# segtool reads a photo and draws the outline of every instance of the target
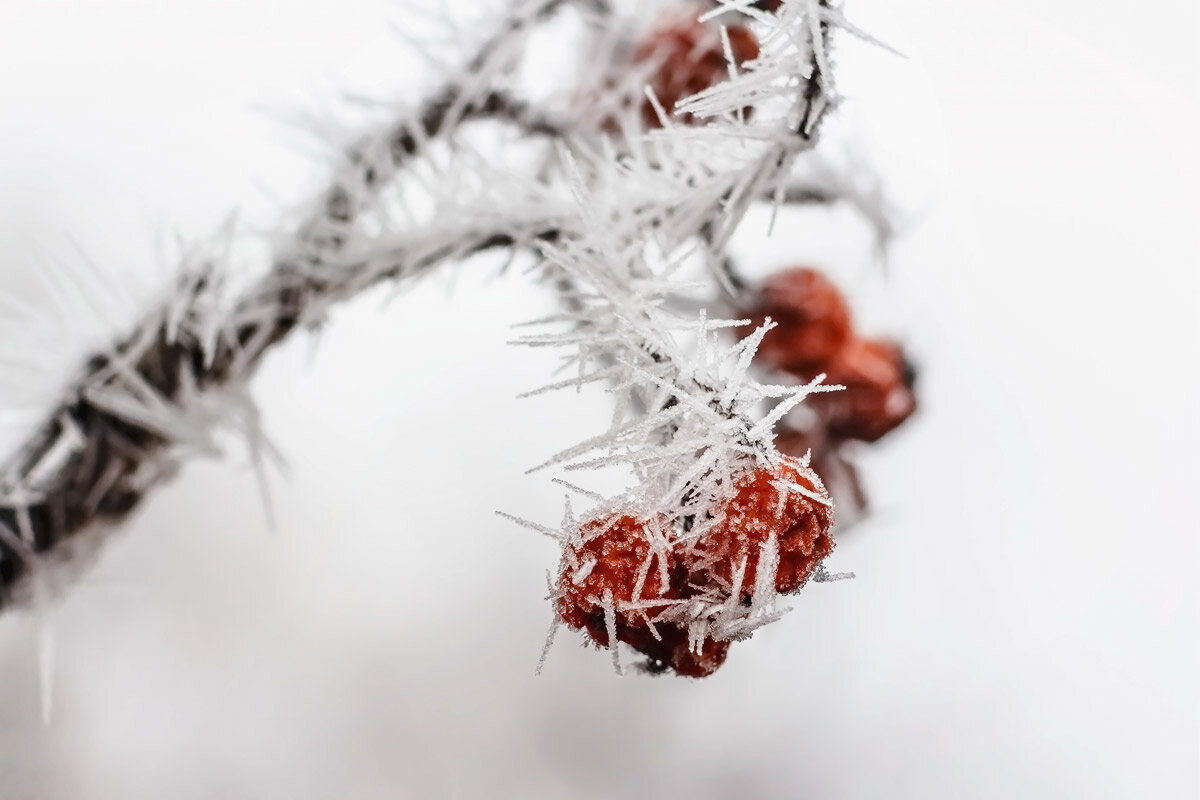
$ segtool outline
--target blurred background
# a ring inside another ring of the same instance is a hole
[[[728,664],[706,681],[613,675],[609,659],[562,630],[540,678],[533,672],[551,616],[545,575],[558,564],[555,544],[494,516],[497,509],[553,524],[561,517],[562,489],[524,470],[607,423],[603,392],[514,398],[549,379],[555,356],[509,346],[510,326],[554,307],[548,291],[482,260],[444,273],[395,298],[377,291],[339,309],[320,338],[296,337],[267,360],[253,387],[271,436],[290,466],[270,477],[274,527],[241,447],[221,461],[193,461],[123,528],[52,613],[0,616],[0,798],[614,797],[769,798],[1195,798],[1200,790],[1200,632],[1196,488],[1200,472],[1197,202],[1200,68],[1200,11],[1189,0],[947,3],[942,0],[849,0],[846,15],[910,55],[907,61],[849,44],[839,49],[855,152],[879,170],[905,224],[885,273],[873,262],[867,228],[844,210],[811,214],[746,251],[768,270],[801,262],[824,265],[852,290],[863,325],[910,341],[921,366],[922,414],[861,461],[878,514],[843,537],[828,566],[858,579],[806,588],[787,617],[733,648]],[[204,241],[235,209],[245,225],[272,225],[318,186],[328,162],[302,126],[339,125],[313,111],[345,106],[343,92],[390,92],[426,66],[405,50],[409,18],[443,8],[367,0],[114,2],[5,0],[0,12],[0,287],[15,309],[4,312],[3,451],[10,451],[89,350],[123,327],[160,290],[183,241]],[[92,300],[60,314],[46,275],[75,279]]]

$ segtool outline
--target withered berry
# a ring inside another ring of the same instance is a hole
[[[761,550],[773,533],[776,538],[779,560],[774,582],[776,591],[783,593],[798,590],[833,548],[831,532],[832,510],[829,503],[814,498],[825,498],[825,492],[812,472],[793,459],[787,459],[775,470],[762,467],[754,468],[734,477],[729,493],[714,511],[718,521],[701,536],[692,552],[698,563],[689,570],[693,578],[710,581],[714,578],[732,590],[733,579],[743,559],[746,563],[741,584],[741,595],[749,596],[755,583]],[[804,491],[779,485],[784,483],[802,487]]]
[[[570,627],[583,631],[601,647],[609,647],[609,632],[606,617],[606,597],[612,597],[616,638],[648,657],[652,663],[684,676],[704,677],[715,671],[725,660],[729,643],[708,638],[703,641],[698,652],[690,650],[687,629],[669,620],[652,621],[667,604],[655,605],[652,601],[678,599],[678,584],[686,583],[661,535],[669,521],[661,520],[652,525],[628,515],[606,515],[582,523],[577,540],[568,543],[558,581],[556,607],[560,617]]]
[[[899,346],[892,342],[855,338],[826,362],[808,368],[807,372],[798,373],[803,379],[810,379],[820,372],[826,373],[826,383],[845,385],[845,390],[811,395],[805,402],[820,416],[830,436],[869,442],[876,441],[903,423],[916,410],[916,400],[912,388],[909,367]]]
[[[841,293],[833,283],[816,269],[798,267],[778,272],[767,279],[747,312],[754,325],[761,325],[768,315],[779,325],[764,336],[757,353],[760,362],[777,369],[807,372],[836,354],[853,337],[850,311]]]
[[[618,619],[626,621],[642,617],[636,611],[624,609],[628,603],[671,596],[670,575],[673,568],[673,557],[662,535],[670,521],[658,521],[656,531],[646,522],[629,515],[607,515],[588,520],[582,524],[575,540],[568,543],[560,569],[557,606],[562,619],[573,628],[585,628],[592,617],[599,613],[603,627],[604,597],[609,593],[614,601]],[[652,608],[648,612],[652,617],[656,610]]]
[[[724,49],[718,29],[688,17],[652,32],[633,54],[636,64],[652,66],[653,72],[648,82],[663,107],[669,114],[680,100],[704,90],[728,78],[729,72]],[[727,31],[733,56],[738,64],[757,58],[760,50],[757,38],[748,28],[741,26],[728,26]],[[642,106],[643,123],[649,128],[659,127],[660,120],[652,104],[647,99]],[[681,117],[685,124],[694,124],[693,114],[686,114]]]

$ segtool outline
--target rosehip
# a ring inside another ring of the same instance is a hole
[[[759,347],[756,357],[763,363],[781,370],[809,372],[813,367],[835,355],[853,337],[850,311],[841,293],[831,281],[814,268],[798,267],[773,274],[763,285],[747,314],[755,325],[761,325],[765,317],[770,316],[779,326],[766,334]],[[815,373],[825,371],[815,368]]]
[[[609,632],[606,618],[605,597],[611,597],[614,605],[616,638],[650,658],[652,663],[685,676],[704,677],[715,671],[726,658],[729,643],[706,639],[696,653],[690,649],[686,630],[671,621],[649,622],[662,608],[647,608],[640,612],[626,604],[655,599],[671,599],[679,597],[673,582],[684,583],[683,575],[676,569],[669,548],[656,549],[652,530],[646,522],[627,515],[607,515],[590,520],[581,525],[578,538],[570,543],[560,569],[556,608],[562,620],[570,627],[582,630],[600,646],[609,647]],[[659,526],[670,524],[664,519],[660,519]]]
[[[749,596],[755,583],[761,548],[774,533],[777,542],[779,561],[774,581],[776,591],[783,593],[798,590],[833,548],[831,533],[832,511],[829,504],[812,498],[826,495],[815,474],[793,459],[786,459],[777,469],[755,468],[734,477],[729,493],[714,511],[717,521],[697,542],[692,552],[697,564],[690,570],[694,579],[709,580],[713,578],[732,588],[733,578],[742,561],[746,562],[741,585],[742,596]],[[808,493],[775,485],[781,482],[798,485]]]
[[[633,611],[622,610],[622,606],[631,602],[669,596],[671,592],[669,578],[664,581],[663,574],[669,575],[673,566],[672,554],[664,542],[657,549],[647,522],[627,515],[606,515],[586,521],[581,525],[577,539],[568,543],[559,575],[557,608],[562,619],[573,628],[587,628],[590,621],[598,614],[603,629],[603,599],[610,593],[615,604],[618,618],[627,622],[640,615]],[[666,521],[660,521],[660,530],[665,530]]]
[[[903,423],[916,410],[916,400],[912,388],[912,372],[899,346],[892,342],[855,338],[828,361],[809,368],[808,373],[800,373],[800,377],[810,379],[820,372],[826,373],[826,383],[845,385],[845,390],[811,395],[805,402],[819,415],[831,436],[870,442],[876,441]]]

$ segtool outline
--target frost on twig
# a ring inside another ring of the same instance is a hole
[[[0,470],[0,606],[25,595],[22,579],[49,559],[61,561],[77,555],[110,526],[122,522],[149,490],[173,474],[187,452],[212,451],[217,422],[241,419],[251,439],[260,440],[253,413],[236,411],[250,403],[244,387],[267,351],[297,328],[319,323],[331,305],[381,281],[408,278],[432,266],[492,247],[519,244],[546,232],[545,220],[498,220],[481,225],[460,213],[440,216],[460,223],[405,237],[403,243],[378,252],[358,222],[378,207],[381,193],[409,164],[425,156],[436,144],[451,141],[463,126],[479,120],[499,121],[534,137],[561,134],[558,123],[507,93],[501,86],[529,29],[564,3],[556,0],[515,5],[494,37],[420,107],[353,143],[329,187],[314,201],[310,215],[283,240],[272,263],[260,282],[237,294],[229,289],[223,263],[209,256],[183,265],[180,278],[169,297],[134,326],[126,337],[89,359],[46,420]]]
[[[265,353],[295,330],[320,324],[332,305],[382,281],[402,284],[437,266],[497,247],[535,255],[533,273],[562,294],[563,312],[520,341],[529,346],[567,348],[574,376],[547,385],[546,390],[605,381],[616,403],[609,428],[543,463],[573,470],[620,468],[631,477],[627,492],[605,500],[582,485],[568,484],[596,508],[654,522],[654,553],[636,572],[635,596],[598,595],[595,637],[615,650],[630,617],[645,621],[645,653],[673,641],[703,661],[705,648],[743,638],[780,615],[776,595],[827,575],[817,567],[831,545],[822,529],[802,568],[777,532],[756,527],[754,549],[720,564],[711,534],[742,511],[713,512],[733,494],[770,506],[763,512],[828,526],[829,497],[807,461],[783,458],[774,447],[775,424],[809,395],[837,389],[816,380],[785,386],[757,381],[750,362],[772,322],[748,331],[745,320],[722,320],[688,310],[681,297],[695,280],[731,289],[726,247],[752,204],[831,202],[838,192],[796,182],[793,167],[814,148],[822,120],[836,102],[828,40],[833,29],[848,24],[825,0],[676,2],[692,28],[675,43],[700,41],[714,29],[722,70],[704,73],[700,90],[664,105],[646,76],[664,65],[643,60],[635,38],[647,29],[644,9],[625,13],[618,3],[544,0],[513,5],[494,36],[426,101],[394,122],[357,139],[304,221],[283,237],[261,278],[244,289],[234,288],[218,259],[203,256],[185,270],[170,296],[118,342],[89,360],[56,409],[0,473],[0,604],[20,596],[30,574],[121,521],[189,455],[217,452],[217,430],[232,426],[261,451],[265,445],[246,385]],[[605,59],[595,80],[538,103],[521,96],[516,76],[528,35],[541,21],[569,7],[586,21],[587,54]],[[681,553],[694,565],[687,591],[666,602],[640,596],[656,570]],[[516,133],[520,152],[507,161],[484,152],[466,130],[475,124]],[[523,522],[558,539],[569,564],[582,522],[570,514],[559,529]],[[570,579],[581,586],[590,570],[575,564]],[[725,24],[739,26],[739,50]],[[741,326],[741,341],[731,342],[729,330]]]
[[[783,458],[773,445],[775,423],[812,393],[840,389],[816,381],[798,386],[767,385],[754,380],[748,368],[759,344],[773,326],[769,321],[733,345],[719,333],[746,321],[707,319],[674,311],[688,263],[698,261],[716,268],[751,203],[782,196],[796,159],[812,148],[820,121],[833,101],[827,49],[828,27],[841,19],[819,2],[784,4],[763,37],[761,54],[717,84],[675,104],[675,112],[707,120],[707,124],[673,128],[658,107],[662,128],[617,142],[564,143],[558,157],[582,225],[540,245],[545,273],[564,285],[570,312],[553,320],[562,330],[523,338],[525,345],[568,347],[578,377],[553,384],[558,388],[601,380],[611,383],[616,407],[608,430],[552,457],[542,467],[559,464],[570,470],[623,467],[632,478],[629,489],[581,518],[568,517],[559,535],[565,546],[558,587],[551,593],[563,620],[612,649],[618,638],[683,675],[707,675],[724,661],[727,644],[780,617],[778,593],[797,590],[809,577],[827,575],[819,564],[831,545],[817,525],[827,525],[828,494],[808,464]],[[782,574],[780,535],[800,532],[807,529],[806,559],[789,552],[789,577]],[[774,507],[742,514],[737,505],[748,497],[771,498]],[[744,543],[740,562],[719,564],[732,535]],[[645,579],[657,569],[662,573],[651,592]],[[711,14],[733,10],[734,3],[723,4]],[[791,521],[776,532],[787,508]]]

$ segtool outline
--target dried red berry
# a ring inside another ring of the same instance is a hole
[[[745,564],[739,597],[750,597],[760,563],[761,547],[774,537],[779,555],[772,581],[777,592],[798,590],[833,547],[829,533],[831,512],[815,474],[793,459],[786,459],[775,468],[753,468],[732,477],[728,494],[711,510],[716,522],[689,548],[675,553],[668,538],[675,529],[664,516],[649,522],[626,514],[605,514],[586,521],[565,549],[554,603],[559,616],[568,626],[583,631],[600,646],[611,646],[613,637],[650,658],[649,670],[671,670],[682,676],[705,677],[719,668],[727,657],[729,642],[708,635],[693,649],[686,616],[675,602],[699,595],[707,603],[729,598],[735,573]]]
[[[560,616],[571,627],[585,629],[598,613],[602,630],[605,596],[612,597],[618,620],[626,623],[642,621],[642,614],[624,607],[631,603],[673,596],[669,576],[674,568],[672,554],[662,538],[666,522],[657,523],[657,533],[644,521],[628,515],[606,515],[589,520],[581,525],[577,539],[569,543],[560,569],[557,604]],[[646,613],[652,617],[659,609],[649,608]],[[660,540],[656,547],[655,538]]]
[[[583,631],[600,646],[609,647],[607,597],[612,599],[616,638],[649,657],[654,668],[670,669],[682,676],[703,677],[715,671],[726,659],[728,643],[705,639],[697,653],[690,650],[687,630],[670,621],[651,622],[667,604],[638,609],[639,605],[658,599],[668,600],[680,597],[676,585],[685,581],[664,541],[654,542],[665,532],[668,521],[660,519],[654,526],[629,515],[606,515],[589,520],[581,526],[577,540],[569,542],[559,574],[556,608],[562,620],[569,626]]]
[[[699,539],[691,555],[697,560],[689,568],[694,580],[710,581],[714,578],[732,591],[733,577],[744,559],[746,564],[741,584],[743,597],[749,595],[755,583],[761,548],[774,533],[777,542],[779,559],[775,580],[775,590],[782,593],[798,590],[833,548],[831,533],[832,511],[830,504],[813,498],[825,496],[816,475],[793,459],[787,459],[776,469],[761,467],[744,472],[734,478],[728,495],[714,512],[719,521]],[[797,484],[804,492],[776,484]]]
[[[637,64],[651,67],[653,71],[649,84],[664,109],[670,113],[680,100],[704,90],[728,78],[729,72],[724,49],[718,29],[690,18],[653,31],[634,53],[634,60]],[[730,26],[726,28],[734,58],[740,64],[758,57],[760,50],[757,36],[744,26]],[[652,104],[647,99],[642,106],[643,123],[649,128],[659,127],[660,120]],[[681,117],[685,124],[694,124],[693,114],[686,114]],[[748,107],[743,113],[751,113]]]
[[[816,269],[798,267],[778,272],[767,279],[747,314],[755,325],[761,325],[767,315],[779,326],[767,333],[759,347],[756,357],[759,361],[777,369],[806,372],[835,355],[853,337],[850,311],[841,293],[833,283]]]
[[[912,388],[911,370],[899,346],[892,342],[855,338],[829,360],[797,374],[808,381],[818,373],[825,372],[827,384],[844,384],[845,390],[812,395],[804,402],[819,415],[831,436],[870,442],[876,441],[903,423],[916,410],[916,400]]]

